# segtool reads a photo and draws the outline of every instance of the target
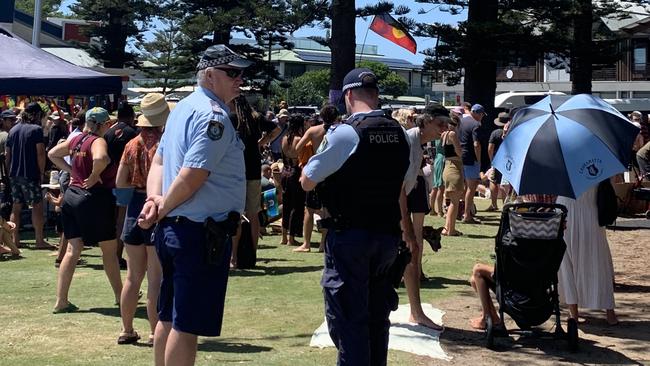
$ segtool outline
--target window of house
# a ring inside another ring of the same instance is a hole
[[[306,65],[302,64],[292,63],[289,63],[285,64],[285,71],[283,76],[288,79],[296,78],[296,77],[300,76],[306,72]]]
[[[422,74],[421,77],[421,84],[423,88],[430,88],[432,85],[433,80],[433,76],[429,74]]]
[[[643,72],[646,70],[647,56],[647,49],[645,45],[636,45],[634,49],[633,55],[634,63],[634,72]]]

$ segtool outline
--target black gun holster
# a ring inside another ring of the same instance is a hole
[[[405,241],[400,241],[398,248],[398,253],[396,258],[389,270],[389,277],[394,288],[399,288],[401,282],[407,265],[411,262],[412,256],[411,252],[406,245]]]
[[[236,212],[230,212],[227,219],[225,221],[217,222],[213,218],[209,217],[205,220],[204,225],[206,238],[205,243],[205,254],[206,262],[211,265],[218,265],[223,261],[223,257],[226,247],[227,241],[236,234],[240,219],[240,214]]]

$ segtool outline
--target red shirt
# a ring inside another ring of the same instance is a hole
[[[93,142],[100,137],[90,134],[84,133],[72,138],[69,144],[72,170],[71,177],[71,185],[79,187],[83,187],[83,183],[91,174],[93,167],[93,159],[91,149]],[[115,184],[115,180],[116,170],[110,169],[105,169],[100,175],[102,182],[98,182],[94,187],[114,188]]]
[[[161,131],[153,129],[143,129],[140,134],[128,142],[125,147],[120,163],[128,167],[129,175],[129,184],[138,189],[145,189],[148,175],[150,167],[160,141],[162,135]]]

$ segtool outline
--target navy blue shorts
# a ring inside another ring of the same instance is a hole
[[[229,261],[231,254],[231,241],[227,239],[226,248],[220,264],[214,265],[208,265],[205,256],[205,231],[202,223],[186,222],[179,223],[167,222],[160,223],[155,229],[154,240],[163,271],[160,294],[158,304],[159,320],[166,322],[171,322],[173,328],[179,331],[196,335],[207,336],[220,336],[229,269]]]
[[[152,246],[151,237],[152,229],[143,229],[137,225],[137,220],[146,200],[146,193],[135,191],[127,207],[122,233],[121,240],[125,243],[131,245],[143,245]]]

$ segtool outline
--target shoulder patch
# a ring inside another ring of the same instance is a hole
[[[224,129],[224,125],[220,122],[216,120],[211,120],[206,131],[209,138],[214,141],[221,139],[223,135]]]
[[[218,114],[222,114],[223,116],[224,112],[223,110],[220,106],[219,103],[213,100],[210,101],[211,104],[212,112]]]

